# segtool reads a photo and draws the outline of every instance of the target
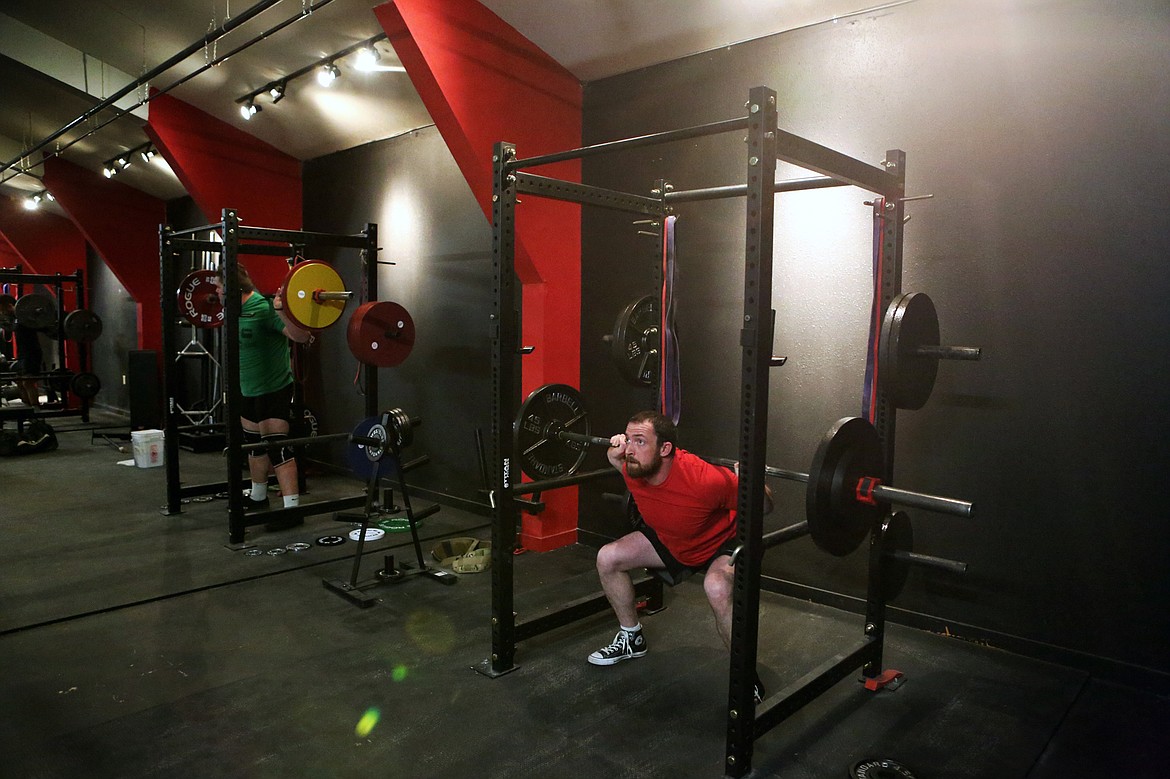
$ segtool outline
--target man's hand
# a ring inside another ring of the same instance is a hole
[[[610,438],[610,447],[606,453],[609,460],[614,467],[620,470],[624,461],[626,453],[628,449],[628,440],[624,433],[615,435]]]

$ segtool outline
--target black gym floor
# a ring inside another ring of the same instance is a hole
[[[159,514],[165,499],[164,469],[138,469],[79,422],[60,422],[57,452],[0,460],[0,777],[722,777],[727,665],[698,582],[688,581],[667,592],[667,610],[644,619],[651,648],[647,657],[608,668],[590,667],[584,656],[613,637],[613,617],[598,616],[520,644],[516,671],[493,680],[472,671],[489,654],[490,573],[461,575],[453,587],[416,576],[381,588],[377,605],[361,609],[322,586],[323,579],[348,578],[355,544],[322,548],[314,539],[349,529],[322,515],[279,534],[252,527],[248,538],[262,551],[302,540],[314,545],[305,551],[251,556],[227,548],[226,502],[191,503],[175,518]],[[922,777],[1165,777],[1170,760],[1170,700],[1101,682],[1073,670],[894,625],[886,641],[886,665],[906,672],[906,682],[894,692],[871,693],[847,679],[756,742],[752,776],[844,778],[859,760],[890,757]],[[859,616],[764,592],[760,618],[761,676],[774,692],[859,638]],[[597,590],[591,549],[578,547],[517,557],[517,612],[529,615]],[[441,538],[491,535],[485,517],[446,507],[421,523],[426,551]],[[409,534],[399,532],[368,546],[363,578],[373,575],[387,552],[409,560]],[[183,453],[184,478],[207,481],[223,478],[221,456]],[[361,490],[352,479],[324,476],[312,478],[310,501]]]

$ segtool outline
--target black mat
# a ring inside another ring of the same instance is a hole
[[[376,588],[378,603],[362,610],[323,587],[322,578],[348,576],[351,547],[254,558],[227,549],[224,501],[192,505],[179,517],[162,517],[162,469],[126,469],[109,447],[89,447],[87,436],[50,456],[5,463],[5,495],[20,494],[0,528],[0,756],[0,777],[517,777],[711,777],[723,775],[728,665],[698,580],[667,591],[667,610],[644,619],[651,652],[644,658],[603,669],[585,663],[586,654],[611,640],[616,625],[610,614],[596,616],[520,644],[514,672],[493,680],[471,671],[490,653],[490,573],[463,575],[453,587],[419,577]],[[885,665],[906,672],[901,688],[872,694],[848,677],[755,743],[753,777],[846,777],[850,765],[863,758],[894,758],[924,777],[1163,776],[1168,702],[1122,690],[1088,683],[1083,674],[950,638],[890,625]],[[861,638],[861,617],[765,592],[760,615],[760,674],[774,693]],[[516,557],[516,609],[525,619],[598,589],[590,548],[572,547]],[[480,518],[446,508],[423,523],[427,536],[487,535]],[[328,518],[312,518],[306,527],[255,537],[261,549],[338,530]],[[1108,739],[1092,738],[1111,722]]]

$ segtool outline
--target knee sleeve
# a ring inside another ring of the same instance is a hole
[[[267,445],[267,451],[273,466],[279,466],[293,459],[294,454],[291,448],[283,443],[289,438],[287,434],[277,433],[263,436],[263,440]]]
[[[250,431],[244,428],[243,433],[244,443],[247,445],[263,443],[263,439],[259,431]],[[258,448],[256,449],[249,449],[247,453],[249,457],[263,457],[266,453],[265,449]]]

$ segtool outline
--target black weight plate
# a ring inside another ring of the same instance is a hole
[[[855,550],[872,527],[877,526],[886,508],[879,502],[875,507],[856,500],[857,483],[862,476],[880,478],[884,472],[882,451],[879,437],[872,425],[862,418],[848,417],[837,421],[826,434],[819,445],[811,466],[806,495],[806,511],[810,534],[817,546],[834,556],[844,556]]]
[[[940,335],[937,314],[931,299],[924,293],[906,293],[893,298],[884,318],[879,343],[878,368],[878,382],[894,407],[914,410],[922,408],[931,394],[937,376],[938,358],[918,354],[918,349],[925,346],[938,346]]]
[[[337,535],[326,535],[316,539],[316,544],[322,546],[334,546],[343,544],[347,541],[343,536]]]
[[[653,296],[648,295],[629,303],[616,319],[610,343],[612,360],[625,380],[634,386],[651,386],[657,381],[660,371],[659,349],[660,343],[660,319],[657,302]]]
[[[368,481],[376,472],[379,478],[389,478],[396,474],[396,461],[394,457],[381,456],[377,459],[371,459],[367,454],[369,447],[349,441],[346,445],[346,461],[349,468],[354,477],[363,481]],[[381,428],[382,440],[386,440],[386,430],[381,424],[380,417],[370,417],[358,423],[351,434],[358,437],[378,437],[373,434],[377,428]],[[379,447],[385,455],[385,447]]]
[[[849,773],[850,779],[915,779],[915,775],[907,768],[893,760],[881,758],[863,760],[854,764]]]
[[[52,298],[46,295],[38,293],[29,293],[20,297],[15,304],[15,318],[18,323],[30,329],[43,330],[54,327],[57,321],[57,308]]]
[[[399,447],[405,448],[411,444],[413,440],[413,432],[414,424],[410,417],[403,411],[398,408],[394,408],[384,413],[388,418],[388,422]]]
[[[912,524],[909,515],[904,512],[897,512],[885,518],[882,528],[881,543],[883,556],[881,578],[881,596],[885,602],[890,602],[899,596],[904,587],[909,575],[911,565],[908,561],[896,559],[892,553],[896,551],[913,552],[914,544]]]
[[[562,430],[589,436],[589,423],[583,399],[576,389],[566,384],[547,384],[533,391],[523,403],[513,426],[515,455],[519,460],[522,471],[536,481],[574,474],[586,457],[587,444],[562,440],[555,435]]]
[[[86,309],[78,309],[67,314],[63,322],[64,335],[68,339],[84,343],[90,343],[94,341],[101,335],[103,327],[102,321],[98,315]]]
[[[70,380],[70,389],[78,398],[85,399],[90,399],[96,396],[101,388],[101,383],[99,378],[96,374],[85,372],[74,375]]]

